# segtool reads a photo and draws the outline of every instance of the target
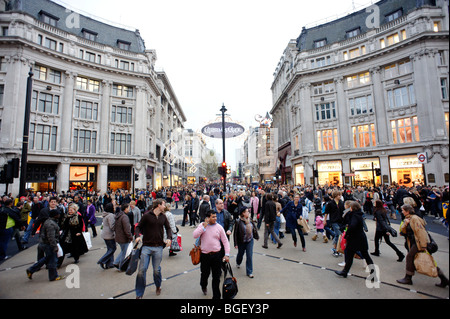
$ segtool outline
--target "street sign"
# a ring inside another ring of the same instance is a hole
[[[417,153],[418,159],[420,164],[424,164],[428,163],[428,159],[427,154],[426,152],[421,152],[423,153]]]

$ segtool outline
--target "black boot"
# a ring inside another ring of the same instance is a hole
[[[335,273],[339,276],[344,277],[342,278],[347,278],[348,272],[344,270],[342,271],[335,271]]]
[[[438,287],[445,288],[448,284],[449,286],[449,281],[445,276],[441,269],[438,268],[438,275],[441,280],[441,282],[437,284],[434,285]]]
[[[404,254],[400,252],[399,254],[398,252],[398,257],[397,262],[402,262],[405,257],[405,255]]]
[[[412,276],[406,274],[404,278],[399,280],[396,281],[401,284],[412,285]]]

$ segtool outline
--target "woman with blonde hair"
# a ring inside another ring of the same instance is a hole
[[[88,248],[86,242],[82,233],[85,231],[85,225],[82,216],[78,211],[79,207],[77,204],[73,203],[68,206],[68,213],[63,223],[61,228],[62,232],[61,237],[60,244],[65,255],[69,252],[74,259],[74,263],[78,263],[80,256],[88,251]],[[59,259],[59,265],[61,265],[63,261],[64,257]]]

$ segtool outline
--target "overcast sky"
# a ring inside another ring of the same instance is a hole
[[[156,67],[166,72],[187,119],[185,127],[198,131],[206,124],[215,119],[223,103],[233,120],[241,122],[245,128],[258,125],[254,118],[256,114],[265,115],[272,107],[271,86],[275,69],[289,41],[298,37],[303,26],[310,27],[352,12],[354,8],[361,9],[372,4],[369,0],[237,0],[220,1],[216,0],[67,0],[54,0],[58,3],[82,14],[89,13],[93,18],[97,17],[135,29],[139,29],[147,49],[156,49],[157,56]],[[227,158],[229,149],[239,147],[240,141],[227,141]],[[221,145],[216,142],[213,147],[221,153]],[[235,152],[230,150],[230,156],[234,157]]]

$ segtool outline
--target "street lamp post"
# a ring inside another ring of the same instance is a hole
[[[20,196],[25,196],[26,194],[25,186],[26,184],[27,159],[28,152],[29,130],[31,107],[32,85],[32,79],[33,75],[32,68],[31,66],[28,74],[27,85],[26,99],[24,121],[23,138],[22,149],[21,164],[20,181],[19,192]]]
[[[225,113],[227,110],[223,104],[221,109],[220,110],[222,113],[222,133],[223,151],[223,163],[225,163],[226,162],[225,157]],[[224,179],[224,192],[226,192],[226,170],[223,175]]]

